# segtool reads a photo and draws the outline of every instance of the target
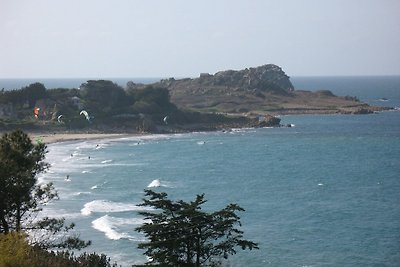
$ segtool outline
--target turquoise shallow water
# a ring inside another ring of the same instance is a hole
[[[208,201],[205,208],[212,210],[219,209],[232,202],[236,202],[247,210],[241,216],[246,237],[260,244],[260,250],[240,253],[230,258],[230,266],[399,266],[400,259],[400,112],[385,112],[363,116],[343,115],[329,115],[289,116],[282,117],[282,122],[295,124],[294,128],[254,129],[243,129],[225,133],[220,132],[149,136],[111,140],[60,143],[50,145],[47,161],[52,164],[51,171],[40,177],[41,182],[53,181],[60,194],[60,200],[46,207],[45,214],[64,217],[76,223],[82,238],[93,240],[93,245],[87,250],[105,253],[124,266],[145,261],[144,257],[136,247],[143,237],[132,230],[143,221],[137,213],[144,189],[155,179],[159,179],[162,185],[155,190],[168,192],[172,198],[190,200],[197,194],[204,193]],[[392,104],[400,103],[395,90],[389,97]],[[375,95],[365,94],[364,98],[377,102]],[[66,175],[70,175],[70,181],[65,180]]]

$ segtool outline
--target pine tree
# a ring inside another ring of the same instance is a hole
[[[35,231],[40,232],[40,235],[33,235],[32,240],[38,245],[44,248],[56,247],[63,248],[82,248],[90,244],[90,242],[85,242],[74,236],[66,236],[61,241],[50,237],[57,233],[66,232],[74,228],[74,224],[65,226],[63,218],[57,219],[47,217],[40,220],[35,220],[43,205],[58,197],[52,184],[38,185],[36,176],[49,168],[49,164],[44,161],[46,152],[46,145],[41,142],[34,145],[27,134],[20,130],[9,133],[5,133],[0,139],[0,233],[8,234],[13,231],[19,232],[24,231]]]
[[[204,266],[211,265],[221,258],[225,258],[236,253],[236,247],[243,249],[258,249],[258,244],[247,240],[243,240],[243,231],[236,228],[237,225],[241,227],[240,218],[236,213],[245,210],[236,204],[230,204],[221,210],[215,212],[209,213],[202,211],[201,206],[206,202],[204,195],[197,195],[195,201],[187,202],[181,200],[177,201],[171,201],[166,193],[158,193],[151,190],[145,190],[146,197],[140,205],[152,208],[154,211],[144,211],[139,213],[145,217],[146,222],[135,230],[144,233],[148,241],[139,244],[138,248],[147,250],[143,253],[151,259],[146,265],[163,266]]]

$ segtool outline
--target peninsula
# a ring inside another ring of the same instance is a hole
[[[233,70],[221,71],[214,74],[203,73],[197,78],[178,79],[170,78],[151,84],[136,84],[129,81],[125,88],[107,80],[89,80],[78,88],[46,88],[40,83],[34,83],[22,88],[10,91],[0,91],[0,132],[19,128],[32,133],[50,134],[61,133],[75,134],[90,133],[94,134],[105,133],[167,133],[218,130],[245,127],[269,127],[280,126],[280,119],[275,115],[288,114],[324,114],[341,113],[364,114],[382,110],[385,108],[370,106],[351,96],[336,96],[328,90],[313,92],[295,90],[289,78],[280,67],[271,64],[237,71]]]
[[[183,79],[179,80],[171,79],[163,80],[155,84],[166,88],[170,91],[171,97],[171,101],[180,108],[195,110],[201,112],[217,112],[246,115],[259,114],[281,115],[288,114],[325,114],[340,113],[347,114],[351,113],[356,114],[371,113],[375,111],[381,110],[381,107],[372,107],[359,101],[357,97],[349,96],[336,96],[331,92],[327,90],[323,90],[315,92],[300,90],[295,90],[289,78],[281,68],[272,64],[236,71],[233,70],[221,71],[214,74],[202,73],[199,78],[193,79]]]

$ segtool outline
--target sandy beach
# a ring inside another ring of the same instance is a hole
[[[29,135],[33,142],[40,140],[45,143],[48,144],[59,142],[71,141],[80,140],[89,140],[100,139],[117,138],[131,136],[134,134],[117,134],[95,133],[63,133],[47,134],[43,134],[31,133]]]

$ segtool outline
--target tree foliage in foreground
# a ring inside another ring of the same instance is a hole
[[[168,199],[168,195],[164,192],[158,193],[151,190],[145,190],[146,197],[140,205],[156,209],[153,211],[144,211],[139,213],[147,220],[142,226],[136,228],[136,231],[144,233],[148,241],[139,244],[138,248],[147,250],[143,253],[151,260],[145,265],[158,266],[211,266],[222,258],[228,258],[228,256],[236,253],[236,248],[247,249],[258,249],[258,244],[247,240],[243,239],[243,231],[239,230],[236,226],[241,226],[240,218],[236,213],[245,210],[236,204],[230,204],[221,210],[210,213],[202,211],[201,205],[205,203],[204,195],[198,195],[194,201],[186,202],[181,200],[175,201]]]
[[[111,263],[110,258],[103,254],[100,255],[95,253],[83,253],[82,255],[76,256],[74,254],[67,251],[50,252],[37,246],[33,246],[28,243],[24,234],[13,232],[6,235],[4,234],[0,234],[0,266],[14,267],[117,267],[117,263]]]
[[[39,185],[37,182],[37,175],[47,170],[49,165],[44,162],[46,152],[46,145],[42,143],[33,144],[28,135],[20,130],[9,133],[5,133],[0,139],[0,233],[7,234],[14,231],[19,232],[23,231],[31,233],[32,242],[44,248],[75,248],[79,249],[89,245],[91,242],[85,242],[81,240],[76,236],[67,235],[67,232],[73,228],[75,224],[64,225],[64,219],[44,218],[40,220],[37,219],[38,213],[42,210],[42,206],[57,198],[57,195],[52,184]]]

